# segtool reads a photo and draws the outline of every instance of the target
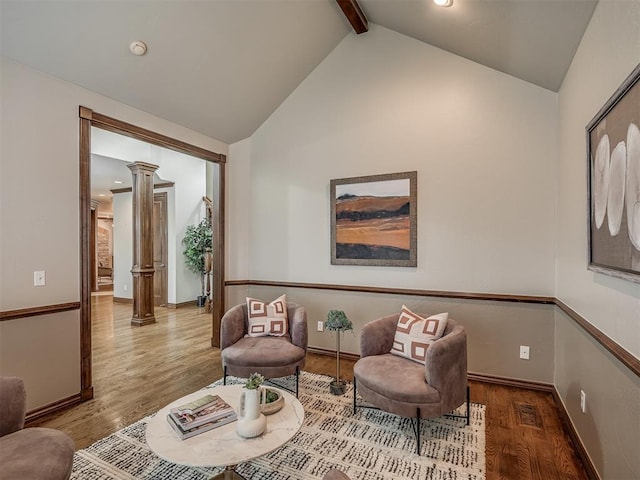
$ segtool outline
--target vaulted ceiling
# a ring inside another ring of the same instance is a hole
[[[0,0],[2,54],[24,64],[228,143],[249,137],[317,65],[348,35],[355,35],[335,0],[175,0],[171,1],[51,0],[44,1]],[[431,0],[358,0],[369,22],[388,28],[553,91],[558,90],[598,0],[455,0],[451,8],[436,7]],[[136,57],[128,51],[132,40],[142,40],[149,46],[146,56]]]

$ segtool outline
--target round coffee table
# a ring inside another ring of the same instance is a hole
[[[217,394],[237,411],[243,386],[239,385],[227,385],[199,391],[176,400],[159,411],[148,423],[146,429],[146,441],[151,450],[160,457],[171,462],[195,467],[208,466],[225,466],[225,471],[212,478],[217,479],[244,478],[235,471],[235,467],[239,464],[264,455],[282,446],[294,436],[302,426],[304,418],[304,409],[299,400],[286,391],[280,390],[286,402],[281,410],[267,417],[267,429],[262,435],[249,439],[242,438],[236,432],[236,421],[184,440],[179,439],[168,422],[167,415],[170,409],[201,397],[206,394]]]

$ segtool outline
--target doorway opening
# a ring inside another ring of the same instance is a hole
[[[200,148],[166,136],[97,113],[85,107],[80,107],[80,210],[81,242],[81,309],[80,313],[81,355],[81,394],[83,401],[93,397],[91,352],[91,293],[97,269],[93,260],[96,255],[92,232],[91,185],[91,145],[92,127],[109,132],[115,133],[175,152],[200,159],[206,160],[207,170],[210,174],[212,208],[211,215],[211,226],[213,231],[212,250],[212,263],[213,277],[211,309],[211,347],[219,346],[219,336],[220,320],[225,310],[224,297],[224,188],[226,156]],[[169,241],[162,248],[162,242],[157,242],[160,246],[156,250],[154,240],[154,276],[159,275],[159,290],[153,292],[154,301],[168,303],[162,292],[162,265],[167,266],[170,255],[162,256],[167,253]],[[170,208],[167,201],[163,207],[160,195],[157,205],[154,199],[153,210],[162,216],[163,208]],[[114,290],[118,282],[114,276]],[[114,229],[118,228],[117,220],[114,224]],[[170,284],[171,280],[167,278],[166,285]]]

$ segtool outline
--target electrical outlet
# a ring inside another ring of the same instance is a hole
[[[322,321],[318,321],[317,324],[317,331],[322,332],[324,329],[324,322]]]
[[[128,288],[127,284],[123,284],[123,291],[127,291],[128,289]]]
[[[520,346],[520,359],[530,360],[529,359],[530,347],[528,346]]]
[[[580,405],[581,411],[583,414],[586,413],[586,395],[584,391],[582,389],[580,392]]]
[[[34,271],[34,286],[45,286],[46,284],[45,271]]]

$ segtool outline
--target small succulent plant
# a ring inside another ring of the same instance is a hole
[[[343,310],[330,310],[327,315],[327,319],[325,322],[325,329],[331,331],[338,331],[340,332],[344,331],[353,330],[353,326],[351,322],[346,315]]]
[[[263,384],[264,380],[264,376],[258,373],[252,373],[249,377],[245,384],[245,388],[248,389],[256,389],[261,385]]]

